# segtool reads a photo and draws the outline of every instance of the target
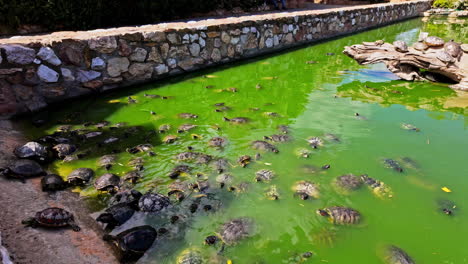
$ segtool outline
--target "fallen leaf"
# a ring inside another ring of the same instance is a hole
[[[445,192],[449,193],[452,192],[449,188],[445,187],[440,188]]]
[[[115,100],[109,100],[108,103],[118,103],[121,101],[117,99],[113,99]]]

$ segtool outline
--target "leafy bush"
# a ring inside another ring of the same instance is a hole
[[[454,8],[454,4],[456,2],[453,0],[435,0],[433,4],[433,7],[436,8]]]
[[[468,0],[459,0],[455,2],[453,7],[456,9],[461,10],[468,10]]]
[[[186,18],[195,13],[204,13],[221,8],[230,10],[235,7],[240,7],[246,10],[260,5],[265,1],[261,0],[0,0],[0,25],[5,25],[11,28],[17,28],[21,25],[38,25],[50,30],[83,30],[95,28],[123,26],[126,25],[138,25],[155,23],[166,20]]]

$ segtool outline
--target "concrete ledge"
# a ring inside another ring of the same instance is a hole
[[[76,32],[58,32],[46,35],[14,37],[0,40],[0,116],[9,117],[18,114],[37,111],[44,108],[49,104],[92,93],[106,91],[151,81],[178,74],[254,56],[367,29],[418,16],[430,8],[431,0],[350,7],[324,10],[316,10],[278,13],[177,23],[172,23]]]

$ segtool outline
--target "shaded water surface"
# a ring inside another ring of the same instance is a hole
[[[106,128],[98,141],[102,141],[112,134],[120,138],[120,142],[94,150],[95,143],[88,146],[92,151],[85,159],[68,163],[56,162],[49,169],[65,176],[76,167],[92,167],[100,175],[105,172],[96,165],[97,158],[114,148],[120,160],[110,171],[121,176],[130,169],[127,164],[132,155],[145,158],[144,178],[135,187],[142,192],[150,190],[165,192],[173,181],[166,176],[178,162],[174,156],[191,146],[196,151],[228,159],[231,165],[228,171],[233,177],[232,187],[247,181],[250,185],[245,191],[220,189],[215,180],[218,174],[208,165],[195,165],[191,174],[181,176],[178,181],[192,182],[206,178],[211,183],[215,210],[190,213],[187,204],[176,205],[183,224],[170,225],[166,216],[137,215],[115,232],[143,223],[177,229],[155,244],[152,250],[141,259],[139,263],[175,263],[178,255],[188,248],[196,248],[213,263],[290,263],[382,263],[382,248],[390,244],[403,248],[418,263],[468,263],[468,199],[468,169],[465,162],[468,152],[467,110],[468,94],[450,90],[446,84],[412,83],[398,80],[381,65],[360,66],[341,52],[344,46],[379,39],[414,42],[421,30],[450,39],[467,42],[467,19],[451,23],[443,19],[433,19],[425,22],[415,19],[374,30],[275,55],[117,93],[106,94],[99,98],[76,101],[60,111],[54,111],[48,123],[39,129],[24,125],[31,138],[55,131],[58,125],[70,124],[79,129],[84,121],[97,122],[106,120],[112,123],[126,122],[125,127],[111,131]],[[226,248],[221,254],[217,254],[220,246],[203,246],[204,237],[220,232],[221,225],[229,219],[249,216],[256,223],[252,236]],[[288,125],[292,142],[275,143],[280,153],[261,152],[261,159],[242,168],[235,162],[240,155],[255,155],[258,151],[251,149],[250,142],[278,133],[278,125]],[[385,183],[391,190],[391,194],[381,197],[366,187],[346,193],[334,187],[334,178],[349,173],[357,175],[366,174]],[[357,226],[337,226],[315,212],[319,208],[337,205],[351,207],[362,213],[362,220]],[[319,185],[319,199],[302,200],[293,195],[292,185],[299,180],[307,180]],[[91,186],[80,190],[97,212],[104,207],[108,197],[98,193]],[[140,153],[135,155],[126,153],[124,149],[147,141],[154,146],[155,157]],[[276,177],[269,182],[254,182],[255,172],[266,168],[275,172]],[[444,215],[437,202],[446,199],[456,203],[453,215]],[[214,136],[226,137],[228,144],[222,149],[208,147],[207,141]],[[384,158],[395,159],[403,168],[403,173],[384,167]],[[237,125],[223,121],[223,117],[247,117],[251,122]],[[311,136],[321,137],[325,143],[316,149],[311,148],[306,141]],[[264,191],[274,185],[279,193],[279,200],[268,200]],[[186,123],[196,124],[197,128],[185,133],[177,133],[177,126]],[[141,130],[127,139],[122,138],[126,128],[141,125]],[[164,134],[150,134],[163,124],[171,124],[171,129]],[[163,144],[162,139],[169,134],[180,137],[174,144]],[[408,123],[420,128],[419,132],[401,129],[401,123]],[[187,120],[179,118],[178,113],[194,113],[199,118]],[[309,159],[300,157],[297,153],[303,147],[311,152]],[[144,97],[144,93],[166,95],[168,99]],[[229,107],[225,112],[215,112],[217,102]],[[300,254],[310,251],[315,255],[306,260]],[[334,134],[339,140],[327,140],[326,133]],[[131,96],[137,103],[129,105],[127,96]],[[332,165],[327,171],[320,168],[327,164]],[[453,192],[444,192],[441,187],[446,187]],[[193,193],[192,198],[201,194]]]

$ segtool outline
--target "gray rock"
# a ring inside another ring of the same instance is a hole
[[[65,81],[75,81],[75,78],[72,71],[69,69],[65,68],[61,68],[61,72],[63,77]]]
[[[61,64],[62,63],[60,59],[56,56],[55,52],[49,47],[41,47],[41,48],[36,56],[43,60],[53,65],[57,66]]]
[[[117,42],[115,37],[109,36],[105,36],[103,37],[99,37],[88,40],[88,45],[91,50],[95,50],[102,53],[111,53],[117,49]]]
[[[199,39],[199,36],[196,32],[195,34],[191,34],[190,37],[190,42],[193,42]]]
[[[166,34],[163,32],[144,32],[143,35],[143,37],[145,41],[156,42],[164,42],[166,39]]]
[[[240,38],[241,44],[245,44],[247,42],[248,36],[246,35],[241,35]]]
[[[107,71],[110,77],[116,77],[120,76],[123,72],[127,72],[130,64],[128,58],[122,57],[116,57],[108,60]]]
[[[129,58],[131,61],[140,62],[144,62],[146,59],[147,53],[148,53],[144,48],[138,47],[137,47],[130,56]]]
[[[169,58],[167,61],[167,65],[171,68],[173,68],[177,67],[177,60],[172,58]]]
[[[152,77],[153,69],[153,64],[151,63],[134,63],[130,65],[128,72],[132,77],[131,79],[138,79],[140,80],[149,79]]]
[[[246,34],[250,32],[250,28],[246,27],[245,26],[242,30],[242,33],[245,34]]]
[[[38,65],[42,63],[42,61],[41,60],[36,58],[36,59],[33,60],[33,63]]]
[[[274,45],[273,40],[272,38],[267,38],[265,42],[266,47],[269,48],[273,47],[273,43]]]
[[[229,34],[228,33],[223,31],[221,34],[221,40],[226,44],[230,43],[231,38]]]
[[[211,59],[215,62],[217,62],[221,60],[222,59],[221,52],[218,48],[214,48],[211,55]]]
[[[221,44],[221,39],[219,38],[215,38],[214,41],[214,47],[218,48],[221,47],[222,43]]]
[[[277,35],[276,34],[273,38],[273,42],[274,46],[275,46],[279,45],[279,39]]]
[[[38,67],[37,74],[40,79],[41,80],[47,83],[53,83],[58,81],[59,77],[59,73],[58,73],[55,71],[44,65],[41,65]]]
[[[76,80],[80,82],[88,82],[100,77],[101,75],[101,73],[96,71],[90,71],[78,70],[76,74]]]
[[[195,57],[199,56],[200,52],[201,49],[199,44],[195,43],[194,43],[190,45],[189,48],[191,55]]]
[[[160,64],[158,65],[154,68],[157,74],[159,75],[167,73],[169,71],[168,67],[164,64]]]
[[[168,43],[163,43],[160,47],[161,55],[163,59],[166,59],[168,55],[170,47]]]
[[[190,36],[187,34],[185,34],[182,38],[182,43],[184,44],[188,44],[190,41]]]
[[[194,64],[194,62],[192,58],[189,58],[182,61],[179,61],[178,64],[179,67],[186,71],[192,69]]]
[[[36,54],[35,50],[30,48],[24,47],[20,45],[2,45],[4,46],[0,46],[0,48],[4,50],[6,55],[6,58],[9,63],[16,64],[24,65],[32,63],[34,61]]]
[[[171,44],[179,44],[181,43],[181,39],[179,35],[176,33],[169,33],[167,36],[167,38]]]
[[[147,59],[148,63],[149,62],[163,63],[162,57],[161,56],[157,48],[156,47],[152,47]]]
[[[199,39],[199,43],[202,48],[205,47],[206,43],[205,39],[201,38]]]
[[[91,68],[94,70],[101,70],[105,69],[106,64],[104,60],[99,57],[96,57],[92,59]]]

